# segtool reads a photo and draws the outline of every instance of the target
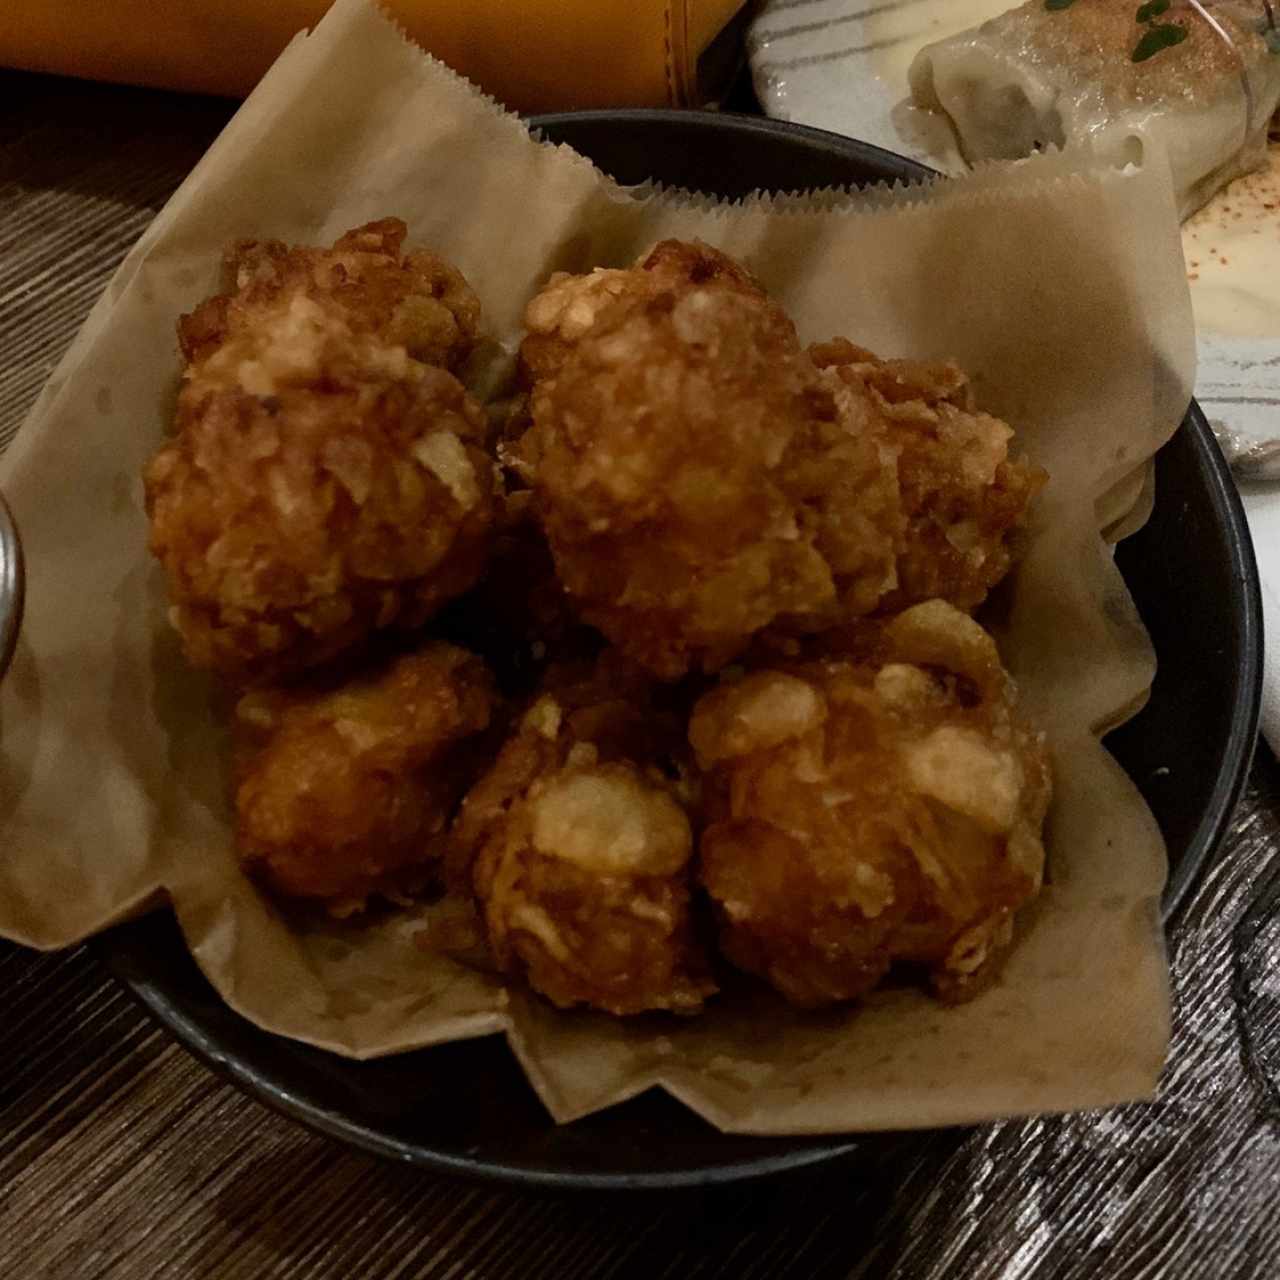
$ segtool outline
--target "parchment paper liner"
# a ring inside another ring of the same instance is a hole
[[[0,934],[42,948],[65,946],[167,895],[199,964],[230,1005],[263,1027],[360,1059],[503,1029],[553,1116],[564,1122],[658,1083],[722,1129],[764,1133],[840,1131],[955,1123],[1003,1114],[1093,1106],[1149,1094],[1162,1064],[1168,1025],[1165,961],[1156,908],[1166,864],[1152,815],[1093,734],[1142,701],[1154,669],[1148,640],[1099,532],[1139,501],[1136,477],[1179,422],[1191,392],[1194,346],[1170,180],[1159,162],[1132,173],[1094,171],[1087,155],[1055,155],[934,188],[723,203],[655,190],[624,192],[571,152],[530,141],[522,125],[406,42],[365,0],[341,0],[310,37],[296,39],[127,258],[39,400],[0,474],[26,540],[30,583],[24,639],[0,697]],[[726,1000],[692,1022],[563,1014],[414,947],[427,911],[295,933],[237,872],[231,853],[221,729],[210,719],[208,686],[184,667],[165,621],[162,582],[145,553],[139,470],[164,434],[177,373],[173,320],[216,287],[222,246],[245,234],[317,242],[389,212],[462,268],[480,295],[495,344],[474,372],[478,384],[495,385],[518,339],[522,305],[552,270],[624,263],[661,236],[699,236],[743,258],[790,309],[807,341],[842,333],[885,353],[956,357],[973,373],[984,405],[1019,426],[1021,445],[1052,472],[998,632],[1028,709],[1050,732],[1058,784],[1048,832],[1052,875],[999,984],[966,1007],[944,1009],[917,993],[895,991],[827,1016],[798,1016],[763,991]]]

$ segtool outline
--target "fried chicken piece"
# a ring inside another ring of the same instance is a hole
[[[485,450],[485,415],[451,373],[415,357],[453,358],[466,348],[475,326],[473,299],[459,277],[429,255],[396,256],[404,224],[387,222],[349,233],[329,251],[266,245],[240,251],[237,293],[212,300],[181,325],[187,364],[178,400],[176,437],[155,456],[145,474],[152,549],[167,573],[174,621],[190,661],[241,684],[277,679],[325,662],[385,628],[415,628],[480,577],[494,517],[494,473]]]
[[[335,688],[257,690],[239,699],[235,719],[237,778],[235,801],[238,854],[244,864],[282,895],[325,901],[335,915],[358,909],[372,893],[393,894],[432,874],[445,850],[448,823],[478,764],[471,746],[488,724],[496,703],[492,680],[481,660],[454,646],[435,642]]]
[[[811,633],[934,597],[974,609],[1012,565],[1028,504],[1045,479],[1039,470],[1008,458],[1009,427],[975,409],[967,379],[955,365],[882,360],[842,339],[799,352],[791,322],[742,267],[705,245],[667,241],[634,268],[555,277],[529,305],[520,367],[530,403],[511,414],[501,455],[521,483],[532,483],[562,581],[587,621],[663,680],[724,665],[764,628]]]
[[[684,291],[692,287],[713,287],[741,294],[770,307],[781,330],[791,329],[782,309],[773,304],[749,272],[729,256],[700,241],[687,242],[668,240],[661,242],[628,269],[598,268],[582,276],[557,271],[527,306],[525,316],[527,334],[520,346],[518,366],[521,385],[526,387],[553,378],[580,340],[592,330],[601,313],[620,301],[634,306],[664,293]]]
[[[666,718],[644,697],[644,683],[607,653],[596,667],[553,672],[489,772],[468,794],[455,828],[455,871],[472,885],[494,957],[501,971],[520,976],[558,1007],[586,1005],[622,1016],[658,1009],[693,1014],[715,989],[691,908],[693,838],[688,814],[689,794],[665,753],[683,753],[679,721]]]
[[[1044,740],[1021,724],[994,643],[977,623],[942,600],[916,605],[860,640],[867,650],[852,660],[830,660],[755,671],[704,696],[693,713],[688,734],[706,774],[700,877],[716,906],[722,951],[736,966],[765,978],[793,1004],[809,1007],[860,997],[879,983],[895,963],[923,967],[935,991],[946,1000],[964,999],[988,979],[1011,940],[1014,912],[1039,892],[1044,860],[1041,830],[1051,788]]]
[[[835,591],[829,603],[781,620],[808,633],[879,611],[898,585],[899,558],[907,531],[899,488],[896,451],[883,433],[863,428],[844,402],[846,394],[825,377],[806,391],[806,416],[782,463],[780,483],[796,505],[798,526],[829,568]]]
[[[328,249],[285,245],[279,241],[242,240],[232,245],[225,256],[225,270],[233,291],[211,297],[179,322],[179,339],[184,360],[192,367],[230,348],[229,362],[268,356],[267,378],[280,372],[270,367],[270,357],[287,354],[264,347],[264,319],[302,299],[321,309],[359,345],[381,350],[386,360],[395,360],[394,350],[401,347],[410,360],[455,369],[469,356],[479,332],[480,302],[460,272],[428,250],[401,251],[408,227],[400,219],[388,218],[348,231]]]
[[[832,378],[842,417],[854,435],[874,439],[897,456],[897,476],[905,525],[897,561],[897,586],[879,602],[879,612],[893,613],[913,603],[940,597],[967,611],[977,607],[1012,567],[1030,503],[1047,479],[1044,471],[1008,454],[1012,431],[1003,421],[977,410],[968,377],[953,363],[925,363],[906,360],[884,360],[842,338],[809,348],[815,364]]]
[[[740,651],[755,632],[782,617],[828,619],[841,608],[869,612],[895,584],[895,552],[901,524],[891,457],[874,438],[854,436],[840,419],[831,387],[799,350],[793,327],[779,308],[738,274],[712,275],[706,284],[635,268],[609,304],[593,311],[588,329],[575,333],[555,374],[533,386],[533,428],[522,447],[561,580],[585,620],[661,679],[676,679],[692,668],[714,671]]]
[[[551,381],[583,338],[591,332],[599,316],[619,304],[635,308],[654,298],[696,286],[710,286],[736,292],[761,304],[784,334],[794,333],[789,320],[743,267],[727,255],[702,242],[662,241],[628,269],[598,268],[584,275],[556,272],[528,304],[525,312],[526,335],[519,348],[516,393],[499,404],[495,419],[499,457],[518,483],[530,483],[536,466],[536,438],[528,429],[533,425],[531,388]]]

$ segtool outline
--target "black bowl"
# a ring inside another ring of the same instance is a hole
[[[354,1063],[260,1031],[225,1006],[192,962],[170,913],[162,912],[105,933],[96,945],[107,966],[188,1048],[251,1094],[312,1127],[367,1150],[440,1171],[553,1188],[643,1188],[714,1184],[792,1169],[893,1142],[891,1137],[768,1139],[722,1135],[665,1095],[654,1092],[564,1127],[551,1123],[500,1037],[444,1046],[370,1063]],[[1247,772],[1256,731],[1261,675],[1260,598],[1255,564],[1240,502],[1204,417],[1193,404],[1182,429],[1157,459],[1157,505],[1150,523],[1120,549],[1119,560],[1162,662],[1149,706],[1109,742],[1149,801],[1168,842],[1172,869],[1166,903],[1171,910],[1190,887],[1228,822]],[[655,178],[728,196],[927,176],[927,170],[904,158],[828,133],[759,119],[656,111],[548,115],[534,122],[548,138],[573,145],[626,184]]]

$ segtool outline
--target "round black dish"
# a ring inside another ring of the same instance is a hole
[[[552,1125],[500,1037],[434,1048],[368,1064],[350,1062],[259,1031],[223,1004],[192,962],[170,913],[160,912],[102,935],[96,947],[112,972],[192,1051],[252,1094],[312,1127],[367,1150],[441,1171],[551,1188],[665,1188],[726,1182],[802,1167],[893,1139],[759,1139],[720,1134],[664,1094],[652,1093],[567,1126]],[[1194,404],[1182,429],[1157,460],[1157,507],[1149,524],[1121,548],[1119,560],[1160,655],[1160,670],[1149,707],[1109,742],[1145,794],[1168,840],[1172,871],[1166,905],[1171,910],[1192,882],[1226,826],[1246,776],[1256,730],[1261,676],[1260,599],[1251,545],[1236,491],[1203,416]],[[761,188],[782,191],[926,176],[922,166],[868,145],[819,131],[759,119],[653,111],[546,116],[534,122],[550,140],[569,143],[626,184],[653,178],[733,197]]]

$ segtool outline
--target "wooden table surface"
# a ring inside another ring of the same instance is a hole
[[[1170,931],[1177,1025],[1159,1101],[1112,1111],[910,1137],[801,1176],[704,1192],[554,1197],[460,1183],[374,1160],[305,1131],[217,1080],[147,1018],[84,949],[44,956],[0,942],[0,1278],[87,1280],[97,1277],[426,1277],[536,1280],[871,1277],[938,1278],[1270,1277],[1280,1275],[1280,922],[1271,912],[1280,884],[1280,769],[1263,747],[1225,845]],[[0,72],[0,449],[15,434],[40,387],[124,253],[226,121],[228,104]]]

